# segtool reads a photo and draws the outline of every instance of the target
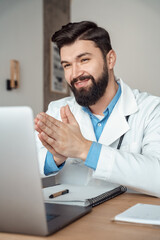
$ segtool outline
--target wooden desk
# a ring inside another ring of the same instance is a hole
[[[160,205],[160,199],[152,197],[136,194],[125,193],[117,197],[98,206],[93,208],[92,212],[73,223],[56,233],[48,237],[39,237],[23,235],[14,234],[0,233],[0,240],[42,240],[44,239],[51,240],[51,239],[56,240],[101,240],[105,239],[110,240],[137,240],[141,239],[150,240],[156,240],[156,239],[160,240],[160,228],[150,226],[146,226],[126,224],[122,224],[110,221],[114,216],[130,207],[135,204],[140,202],[141,203],[153,204]]]

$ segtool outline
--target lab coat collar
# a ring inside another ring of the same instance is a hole
[[[116,79],[116,81],[118,81],[120,83],[122,92],[119,103],[119,108],[122,109],[124,116],[128,116],[138,111],[138,106],[132,89],[120,79]]]

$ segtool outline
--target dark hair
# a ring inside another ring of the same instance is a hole
[[[56,44],[59,49],[59,50],[65,45],[71,44],[75,42],[77,40],[89,40],[93,41],[98,48],[100,48],[101,51],[104,57],[105,57],[108,52],[112,49],[109,33],[104,29],[100,27],[98,27],[96,23],[89,21],[82,21],[80,22],[69,23],[66,25],[62,26],[62,28],[58,31],[54,33],[52,37],[52,41]]]

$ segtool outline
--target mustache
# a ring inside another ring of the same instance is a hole
[[[86,76],[81,76],[77,78],[74,78],[71,82],[72,87],[76,82],[81,81],[88,79],[93,79],[93,76],[89,75],[84,75]]]

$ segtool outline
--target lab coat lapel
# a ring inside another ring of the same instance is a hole
[[[103,130],[99,140],[99,143],[102,143],[108,146],[109,145],[110,145],[124,134],[128,131],[130,127],[129,126],[123,113],[119,110],[118,105],[116,105],[109,118]]]
[[[102,143],[106,145],[110,145],[118,139],[130,129],[129,125],[126,119],[126,116],[129,116],[134,113],[138,110],[137,104],[133,93],[131,89],[120,80],[119,82],[120,82],[122,92],[119,100],[113,110],[104,128],[99,140],[99,143]]]

